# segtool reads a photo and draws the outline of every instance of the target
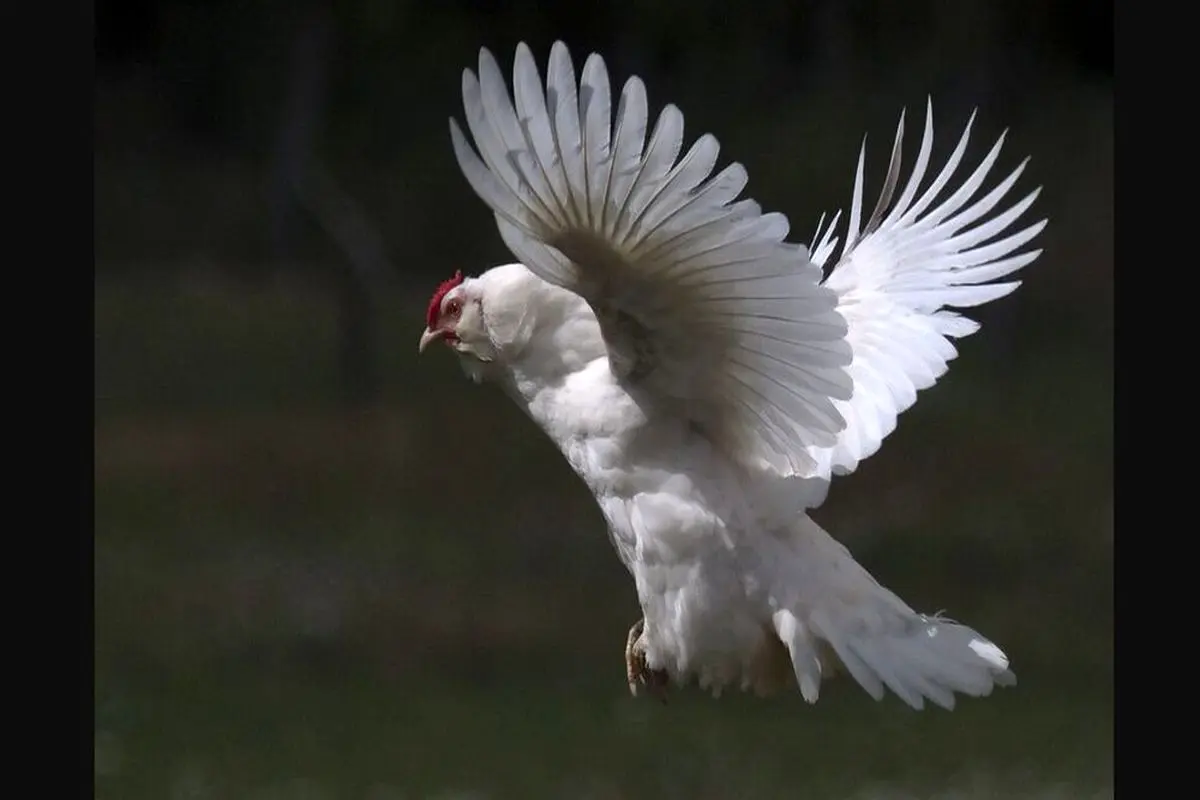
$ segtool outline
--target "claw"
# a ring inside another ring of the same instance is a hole
[[[650,669],[646,662],[644,648],[641,638],[644,628],[644,619],[639,619],[631,628],[628,635],[625,651],[628,684],[631,694],[635,697],[639,696],[643,688],[662,702],[666,704],[666,690],[670,680],[666,671]]]

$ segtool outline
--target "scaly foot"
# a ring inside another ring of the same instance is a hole
[[[642,638],[644,627],[644,619],[639,619],[630,629],[625,650],[628,683],[632,695],[638,697],[643,688],[662,702],[666,703],[666,690],[669,683],[668,674],[663,670],[653,670],[648,667],[645,657],[645,647]]]

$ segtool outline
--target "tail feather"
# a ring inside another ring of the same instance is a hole
[[[911,707],[922,709],[926,698],[950,711],[955,705],[954,692],[978,697],[987,696],[996,684],[1015,683],[1015,677],[1008,667],[1008,660],[998,648],[969,627],[934,617],[914,615],[900,629],[880,635],[852,634],[841,638],[841,646],[831,641],[840,658],[850,652]]]
[[[950,711],[955,707],[955,694],[981,697],[989,695],[995,686],[1015,686],[1016,678],[1003,651],[972,628],[941,616],[919,614],[879,583],[836,541],[806,517],[796,532],[796,569],[807,573],[798,592],[794,581],[782,609],[773,616],[775,631],[790,653],[797,682],[806,701],[816,702],[822,676],[830,671],[815,654],[822,643],[826,643],[838,661],[873,698],[881,700],[888,689],[916,710],[923,709],[926,699]],[[788,570],[795,582],[795,570]]]

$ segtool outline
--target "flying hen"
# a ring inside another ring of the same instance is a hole
[[[937,176],[922,190],[932,148],[931,107],[913,172],[901,187],[902,114],[882,195],[863,223],[863,152],[859,159],[847,228],[838,256],[837,216],[816,230],[810,247],[788,243],[788,219],[740,196],[748,173],[736,162],[714,174],[719,143],[707,133],[683,153],[683,114],[666,105],[651,129],[644,84],[634,76],[625,83],[615,109],[606,66],[598,54],[587,58],[578,81],[567,47],[553,45],[544,85],[529,47],[517,46],[511,96],[496,59],[484,48],[476,74],[465,69],[461,88],[473,149],[456,121],[449,122],[454,152],[468,183],[493,212],[501,237],[518,262],[494,267],[473,278],[456,275],[438,287],[430,302],[419,349],[439,340],[455,351],[470,378],[499,384],[554,442],[601,506],[617,554],[634,578],[642,613],[626,640],[626,664],[631,691],[657,694],[693,681],[715,693],[730,687],[766,694],[791,686],[815,703],[823,679],[842,668],[877,700],[889,689],[916,709],[926,700],[953,709],[956,692],[979,697],[1016,682],[1004,652],[977,632],[950,619],[918,613],[880,584],[807,513],[824,500],[830,480],[874,453],[921,389],[931,387],[957,354],[951,340],[976,332],[978,324],[950,309],[977,306],[1012,292],[1018,281],[998,282],[1035,260],[1041,250],[1024,250],[1046,221],[1007,232],[1035,200],[1037,190],[1010,206],[999,205],[1024,170],[1024,162],[989,192],[976,199],[1001,150],[1003,136],[965,180],[953,181],[967,146],[970,124]]]

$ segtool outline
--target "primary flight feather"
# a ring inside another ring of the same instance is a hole
[[[1018,282],[996,282],[1032,262],[1041,251],[1025,249],[1046,221],[1011,229],[1036,198],[1036,190],[1009,207],[1001,205],[1025,164],[979,198],[1004,137],[965,179],[958,174],[971,124],[944,166],[922,188],[932,149],[932,109],[927,107],[921,144],[912,173],[901,181],[902,115],[881,197],[864,224],[862,198],[865,149],[859,159],[848,224],[839,252],[838,217],[816,231],[810,248],[788,242],[788,218],[740,197],[747,171],[735,162],[714,175],[719,143],[707,133],[684,149],[683,115],[669,104],[651,124],[645,88],[636,76],[626,82],[615,104],[603,59],[592,54],[578,77],[566,46],[554,44],[544,82],[529,47],[518,45],[510,89],[493,55],[482,49],[477,72],[464,70],[462,88],[468,137],[453,118],[449,124],[454,152],[469,184],[494,214],[501,238],[520,261],[444,282],[431,299],[419,349],[439,339],[456,351],[469,376],[498,383],[550,437],[595,495],[619,556],[634,578],[643,617],[630,629],[625,656],[632,691],[696,682],[716,693],[729,686],[767,693],[792,684],[815,703],[823,678],[842,668],[878,700],[889,689],[917,709],[927,700],[952,709],[956,692],[979,696],[1016,681],[1003,651],[972,629],[944,618],[919,614],[881,585],[806,513],[823,501],[832,475],[851,471],[877,449],[921,389],[931,387],[957,353],[950,340],[975,332],[978,324],[950,309],[976,306],[1010,293]]]

